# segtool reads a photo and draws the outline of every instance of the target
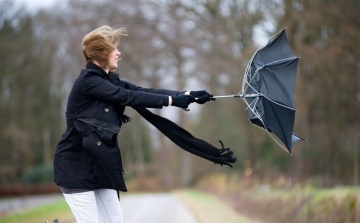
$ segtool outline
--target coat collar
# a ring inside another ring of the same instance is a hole
[[[116,82],[120,81],[119,74],[115,73],[111,71],[108,72],[110,73],[106,73],[102,68],[95,64],[90,62],[89,61],[86,65],[86,69],[95,71],[98,75],[102,75],[106,78],[111,82]]]
[[[107,77],[109,77],[109,74],[105,72],[106,71],[97,65],[93,63],[89,62],[86,64],[86,69],[90,69],[95,70],[99,72],[103,75]]]

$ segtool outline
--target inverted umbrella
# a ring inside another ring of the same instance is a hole
[[[213,98],[234,97],[243,99],[247,105],[249,118],[252,123],[263,128],[269,132],[270,135],[279,145],[290,153],[295,142],[299,140],[304,140],[293,132],[295,117],[295,103],[294,99],[295,83],[297,68],[299,57],[295,56],[287,40],[285,29],[283,29],[268,40],[267,44],[256,51],[249,62],[247,66],[243,80],[241,91],[237,94],[233,95],[217,96]],[[274,133],[283,143],[287,149],[284,148],[270,133]]]

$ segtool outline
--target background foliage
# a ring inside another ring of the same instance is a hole
[[[308,180],[319,186],[348,185],[359,184],[360,136],[360,47],[358,39],[360,35],[360,21],[357,15],[360,10],[360,2],[352,0],[336,1],[312,0],[247,1],[243,0],[198,0],[194,1],[176,0],[119,0],[95,1],[91,3],[83,0],[58,2],[54,7],[30,13],[6,0],[0,3],[0,160],[0,183],[36,182],[47,177],[56,145],[65,129],[64,112],[68,94],[75,79],[85,64],[81,50],[81,38],[90,31],[104,24],[127,29],[129,36],[122,39],[122,58],[117,71],[122,78],[146,87],[186,90],[206,89],[215,95],[234,94],[240,91],[242,77],[247,63],[253,53],[259,46],[259,42],[265,43],[264,34],[267,38],[285,26],[293,51],[301,57],[297,77],[296,100],[297,107],[295,132],[307,139],[307,143],[296,143],[292,157],[285,152],[263,131],[252,126],[247,119],[244,103],[236,99],[219,99],[201,106],[195,104],[190,106],[190,113],[174,108],[165,108],[156,112],[173,120],[196,135],[218,146],[218,138],[235,151],[238,161],[234,167],[234,173],[265,178],[284,176],[291,182]],[[133,117],[133,121],[123,127],[119,139],[127,177],[145,174],[159,176],[166,188],[190,185],[199,178],[213,171],[229,171],[186,153],[179,149],[146,123],[132,109],[127,109],[126,114]],[[39,174],[45,177],[36,177],[32,174]]]

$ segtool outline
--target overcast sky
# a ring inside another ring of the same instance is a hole
[[[50,7],[54,5],[57,1],[58,0],[13,0],[19,5],[24,6],[31,12],[35,12],[40,9]],[[266,44],[269,37],[267,33],[265,33],[264,24],[261,26],[257,25],[259,26],[254,27],[255,35],[254,40],[257,45],[261,45]],[[269,21],[266,25],[268,31],[274,29],[273,24]],[[0,0],[0,2],[3,1],[5,0]]]
[[[40,9],[41,8],[45,8],[53,5],[56,1],[57,0],[14,0],[20,7],[20,5],[24,6],[31,11]],[[2,0],[0,0],[0,1],[4,1]]]

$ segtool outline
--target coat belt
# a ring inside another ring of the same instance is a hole
[[[82,117],[77,117],[78,120],[93,126],[97,128],[99,128],[118,134],[120,130],[120,127],[103,121],[94,118]]]

